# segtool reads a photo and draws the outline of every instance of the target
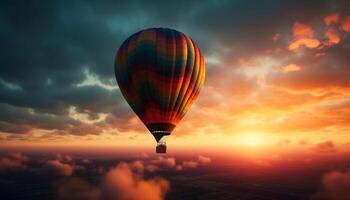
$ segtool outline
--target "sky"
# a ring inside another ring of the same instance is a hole
[[[169,150],[184,147],[203,149],[249,149],[260,149],[272,151],[285,147],[296,151],[341,152],[350,150],[350,62],[350,3],[346,1],[222,1],[218,0],[202,1],[154,1],[150,2],[129,0],[105,2],[85,1],[58,1],[4,2],[0,8],[0,41],[1,45],[0,90],[0,143],[2,147],[55,147],[59,146],[134,149],[142,147],[153,150],[155,143],[153,138],[125,101],[116,83],[114,75],[114,57],[121,43],[132,34],[140,30],[152,27],[165,27],[179,30],[192,38],[199,46],[205,57],[207,73],[204,86],[196,102],[174,131],[168,141]]]

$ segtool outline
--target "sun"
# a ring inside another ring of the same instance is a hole
[[[279,141],[282,140],[280,136],[276,134],[263,132],[259,131],[255,131],[253,132],[242,132],[235,135],[232,135],[230,139],[231,143],[229,143],[243,148],[258,149],[262,149],[272,147]]]
[[[251,141],[247,144],[251,147],[255,147],[257,145],[256,141]]]
[[[262,138],[261,134],[255,133],[243,133],[238,136],[236,141],[241,144],[245,146],[253,148],[259,146],[262,141],[263,136]]]
[[[254,134],[250,133],[251,134],[245,134],[245,143],[247,146],[252,147],[252,148],[257,146],[260,141],[260,138],[258,134]]]

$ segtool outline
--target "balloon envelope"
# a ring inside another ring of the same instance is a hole
[[[163,28],[152,28],[137,32],[124,41],[117,53],[115,61],[115,74],[120,89],[123,95],[133,110],[154,136],[157,142],[165,135],[170,135],[174,128],[189,109],[197,97],[205,79],[205,68],[204,57],[197,46],[191,38],[180,32],[175,30]]]

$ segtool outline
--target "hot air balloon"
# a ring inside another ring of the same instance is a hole
[[[115,60],[115,73],[118,85],[124,97],[130,106],[154,137],[157,142],[156,153],[166,153],[166,139],[172,132],[176,126],[194,102],[198,95],[203,85],[205,77],[205,64],[203,55],[198,47],[191,38],[180,32],[172,29],[164,28],[150,28],[138,32],[132,35],[123,42],[118,51]]]

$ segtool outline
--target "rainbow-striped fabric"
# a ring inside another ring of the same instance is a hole
[[[153,135],[157,134],[169,135],[184,115],[189,109],[197,97],[205,79],[205,66],[204,57],[197,46],[191,38],[180,32],[175,30],[164,28],[152,28],[137,32],[124,41],[117,53],[115,61],[115,73],[119,87],[125,98],[133,110],[147,127]]]

